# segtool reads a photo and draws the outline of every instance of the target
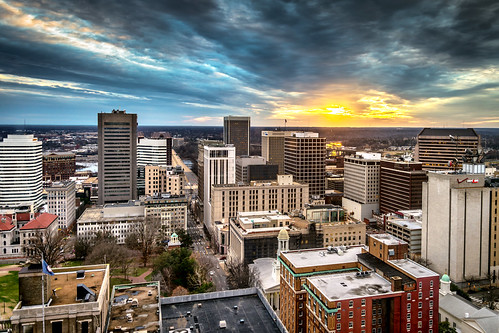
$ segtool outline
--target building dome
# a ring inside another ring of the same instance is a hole
[[[441,279],[441,281],[446,282],[451,282],[450,277],[446,274],[444,274]]]
[[[290,238],[288,233],[285,228],[281,229],[278,235],[278,240],[289,240],[289,238]]]
[[[175,233],[174,232],[171,236],[171,238],[178,238],[178,235]]]

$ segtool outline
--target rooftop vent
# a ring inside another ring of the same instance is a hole
[[[225,329],[227,326],[227,324],[225,320],[221,320],[219,323],[219,328],[221,329]]]
[[[76,274],[76,278],[79,279],[83,279],[85,276],[85,271],[83,270],[78,270]]]
[[[239,322],[240,324],[244,324],[244,319],[240,319]]]

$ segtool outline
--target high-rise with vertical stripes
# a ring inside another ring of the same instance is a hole
[[[98,167],[99,187],[98,203],[102,205],[113,202],[124,202],[137,199],[137,114],[127,114],[126,111],[114,110],[110,113],[98,113],[98,159],[99,163]]]

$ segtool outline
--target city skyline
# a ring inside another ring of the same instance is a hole
[[[375,127],[499,127],[499,74],[497,57],[499,28],[494,22],[499,7],[493,2],[438,3],[430,1],[366,3],[336,2],[286,2],[274,1],[254,2],[204,1],[172,3],[140,2],[140,7],[132,1],[108,2],[97,5],[56,1],[26,3],[0,0],[0,124],[12,124],[93,125],[97,123],[96,113],[119,108],[137,114],[140,125],[221,125],[225,115],[251,116],[253,126],[283,126],[286,118],[288,126]]]

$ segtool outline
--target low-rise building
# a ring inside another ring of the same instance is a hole
[[[57,231],[58,227],[58,216],[53,214],[44,213],[37,216],[29,222],[24,225],[20,228],[20,243],[23,248],[24,255],[30,256],[34,254],[28,251],[33,251],[25,248],[34,242],[34,238],[41,235],[44,240],[48,236],[54,235]]]
[[[145,332],[149,333],[158,332],[162,332],[162,319],[160,301],[160,286],[158,281],[152,281],[152,282],[121,285],[115,285],[112,290],[111,299],[110,313],[104,332]]]
[[[53,182],[50,186],[45,188],[47,195],[47,204],[49,213],[57,215],[59,217],[58,224],[59,229],[67,229],[75,222],[76,216],[76,195],[75,182],[67,180],[68,181]]]
[[[12,329],[13,333],[42,332],[43,322],[45,322],[45,332],[60,333],[66,332],[89,333],[101,333],[107,320],[109,301],[109,265],[96,265],[62,268],[53,268],[54,276],[43,274],[41,264],[33,264],[22,269],[19,273],[19,302],[14,309],[11,317]],[[42,309],[42,284],[43,286],[43,300],[46,308]]]
[[[178,229],[187,230],[188,204],[188,199],[183,196],[171,196],[167,197],[163,196],[164,197],[147,197],[142,199],[145,209],[145,216],[160,220],[162,230],[166,237],[170,237]]]
[[[76,165],[75,154],[71,153],[61,153],[60,152],[43,155],[43,181],[57,181],[66,180],[75,175]]]
[[[20,234],[19,230],[12,221],[12,217],[8,215],[0,215],[0,260],[11,259],[20,259],[24,257],[21,247],[20,242]]]
[[[434,333],[438,332],[438,274],[408,259],[404,259],[407,252],[407,244],[387,234],[370,236],[368,248],[364,246],[316,249],[308,250],[281,252],[279,259],[281,265],[280,313],[280,317],[288,331],[293,333],[304,332],[351,332],[425,332]]]
[[[423,223],[414,219],[405,219],[397,218],[396,215],[391,215],[385,219],[385,232],[405,241],[408,243],[409,254],[419,256],[421,253],[422,224]]]

